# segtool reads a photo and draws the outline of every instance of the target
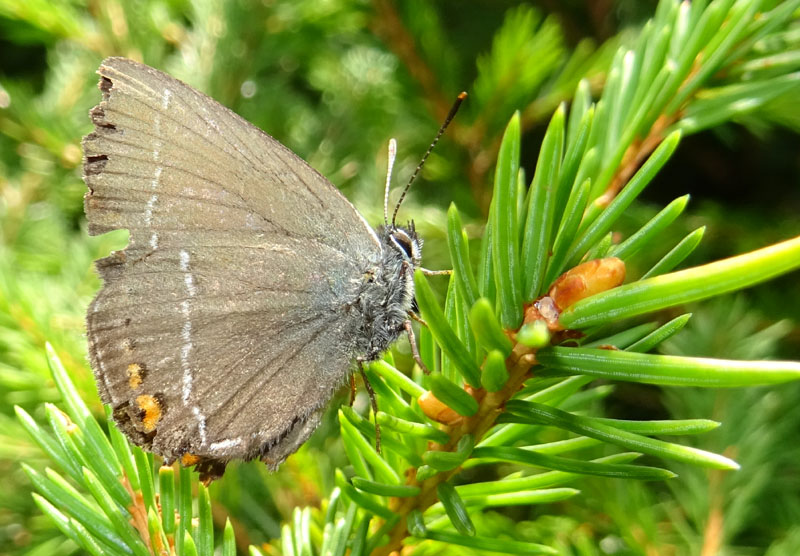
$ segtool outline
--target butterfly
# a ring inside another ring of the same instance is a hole
[[[377,359],[404,331],[411,331],[409,316],[415,310],[413,272],[420,267],[422,242],[412,223],[403,228],[388,220],[375,230],[331,183],[283,145],[214,100],[169,75],[126,58],[107,58],[98,69],[102,102],[89,112],[95,129],[83,139],[86,217],[91,236],[118,229],[129,229],[129,246],[95,262],[104,284],[87,311],[88,352],[102,400],[111,406],[115,422],[133,443],[173,461],[195,466],[206,480],[219,477],[230,460],[260,458],[274,469],[301,446],[316,428],[327,403],[357,365]]]

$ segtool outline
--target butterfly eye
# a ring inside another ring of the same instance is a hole
[[[395,245],[399,247],[408,259],[413,259],[414,253],[414,247],[411,238],[407,234],[398,232],[392,235],[392,239]]]
[[[412,257],[413,247],[410,240],[404,237],[398,239],[398,242],[405,253],[410,259]]]

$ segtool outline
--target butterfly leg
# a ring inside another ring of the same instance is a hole
[[[408,314],[409,317],[413,320],[420,323],[423,326],[428,327],[427,322],[420,317],[417,313],[412,310]]]
[[[454,272],[450,269],[440,270],[432,270],[424,268],[421,268],[422,273],[426,276],[450,275]]]
[[[403,325],[408,337],[413,358],[425,374],[431,374],[431,372],[424,363],[421,358],[418,350],[416,340],[410,320],[406,320]]]
[[[376,449],[379,455],[381,452],[381,435],[380,426],[377,421],[378,406],[375,394],[371,384],[368,379],[364,370],[364,360],[357,358],[356,361],[370,399],[375,421]]]
[[[353,374],[351,374],[350,377],[350,393],[349,406],[352,407],[354,403],[356,395],[356,391],[355,378]]]

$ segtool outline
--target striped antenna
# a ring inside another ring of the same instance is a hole
[[[415,179],[440,138],[456,114],[461,104],[467,96],[467,92],[461,92],[457,97],[448,114],[434,139],[404,189],[397,203],[393,213],[392,222],[392,227],[395,226],[397,214],[401,204],[405,197],[411,185]]]

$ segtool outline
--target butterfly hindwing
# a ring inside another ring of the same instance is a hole
[[[172,460],[190,453],[200,464],[263,456],[277,463],[298,447],[313,430],[321,408],[346,377],[357,349],[353,342],[359,322],[351,307],[366,272],[381,259],[379,239],[347,200],[328,181],[282,145],[212,99],[161,72],[126,59],[110,58],[100,67],[102,103],[91,111],[96,130],[84,139],[86,195],[85,210],[92,235],[119,228],[131,231],[129,247],[97,262],[104,285],[90,307],[87,322],[90,355],[104,402],[111,404],[117,422],[134,441]]]

